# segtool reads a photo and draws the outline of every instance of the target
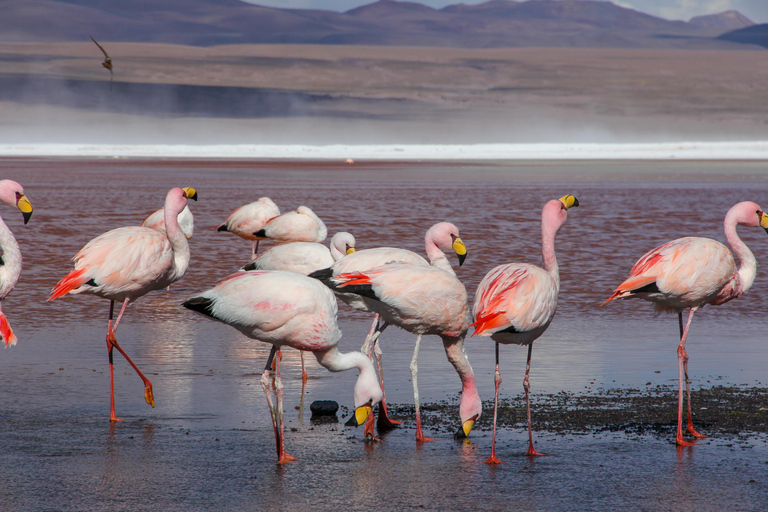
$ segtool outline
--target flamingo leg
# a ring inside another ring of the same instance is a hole
[[[290,455],[285,452],[284,433],[284,421],[283,398],[283,393],[284,387],[281,379],[280,364],[280,360],[279,356],[276,360],[276,375],[275,386],[277,398],[277,409],[276,413],[279,424],[279,429],[280,433],[279,437],[278,450],[279,463],[284,463],[297,460],[296,458]]]
[[[491,454],[485,462],[488,464],[498,464],[503,463],[497,457],[495,453],[495,443],[497,420],[498,399],[499,389],[502,380],[499,368],[499,344],[497,341],[495,345],[496,364],[494,377],[495,387],[495,393],[494,410],[493,423],[492,446]]]
[[[258,252],[259,240],[256,240],[252,242],[252,255],[251,259],[254,260],[256,259]]]
[[[110,308],[108,330],[106,341],[108,350],[108,356],[110,372],[110,421],[113,422],[123,421],[116,417],[115,407],[114,386],[114,376],[113,353],[113,345],[111,339],[115,337],[112,334],[112,326],[114,311],[114,301],[110,301]]]
[[[688,402],[688,428],[695,437],[700,437],[701,435],[693,429],[691,414],[689,381],[687,374],[687,365],[688,355],[685,349],[685,345],[690,326],[695,312],[697,308],[693,306],[690,310],[684,330],[682,328],[680,344],[677,349],[678,355],[679,384],[678,403],[678,421],[676,439],[677,446],[693,446],[692,442],[686,441],[683,437],[682,421],[683,407],[683,383],[685,380]],[[682,326],[682,311],[679,314],[679,325]]]
[[[305,384],[309,377],[306,371],[305,364],[305,356],[304,351],[300,350],[300,355],[302,371],[302,380]]]
[[[684,354],[683,361],[683,369],[686,388],[686,396],[688,417],[687,422],[687,431],[693,435],[694,437],[699,439],[708,437],[707,436],[696,431],[693,426],[690,393],[690,380],[688,374],[688,356],[687,351],[683,350]],[[679,319],[680,335],[682,340],[684,330],[683,332],[682,312],[678,314]]]
[[[536,451],[533,446],[532,433],[532,427],[530,407],[529,392],[530,385],[529,380],[529,375],[532,350],[532,342],[528,347],[528,351],[526,368],[526,372],[523,384],[526,397],[526,404],[529,440],[529,448],[525,454],[526,455],[531,456],[544,455]]]
[[[388,415],[386,398],[384,386],[383,368],[382,361],[382,353],[379,340],[380,335],[386,328],[389,324],[384,321],[381,325],[377,326],[376,331],[373,336],[373,350],[376,360],[379,377],[379,381],[382,392],[382,399],[379,405],[379,413],[377,423],[377,428],[381,431],[392,429],[403,422],[396,420],[392,420]]]
[[[416,415],[417,431],[416,436],[417,442],[432,441],[433,439],[424,437],[422,429],[420,410],[420,404],[417,379],[418,373],[418,355],[422,336],[420,333],[417,337],[412,360],[410,364],[414,394],[414,402]]]
[[[278,421],[276,411],[272,401],[270,385],[270,374],[277,349],[277,347],[273,345],[261,378],[261,382],[267,401],[270,410],[276,442],[276,448],[278,459],[280,458],[280,434],[278,431]]]
[[[377,332],[379,316],[380,315],[376,314],[373,321],[368,333],[361,348],[361,352],[367,356],[373,361],[374,359],[372,354],[373,338],[374,334]]]
[[[112,320],[114,308],[114,301],[111,301],[110,308],[110,319],[107,337],[107,343],[109,351],[110,366],[110,370],[112,385],[111,421],[120,421],[114,415],[114,389],[112,349],[115,348],[120,352],[137,373],[142,380],[145,386],[145,401],[154,408],[154,396],[152,383],[144,375],[123,349],[118,344],[116,338],[116,330],[128,304],[131,299],[125,299],[114,325],[112,325]]]

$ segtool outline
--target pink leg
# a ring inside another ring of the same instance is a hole
[[[420,413],[420,404],[417,379],[418,371],[418,356],[422,335],[418,335],[417,338],[413,356],[410,366],[414,393],[414,400],[416,416],[417,428],[416,438],[417,442],[432,441],[432,438],[426,438],[423,434]]]
[[[529,387],[530,389],[529,378],[530,364],[532,352],[532,342],[528,348],[526,371],[524,382],[524,386],[526,398],[526,403],[529,438],[529,448],[525,454],[526,455],[531,456],[544,455],[536,451],[533,446],[532,435],[532,427],[529,396]]]
[[[684,380],[687,380],[687,354],[685,350],[685,345],[690,326],[695,312],[697,308],[693,306],[690,310],[685,328],[682,330],[680,344],[677,349],[678,355],[679,386],[678,401],[678,415],[676,441],[677,446],[693,446],[692,442],[686,441],[683,437],[682,419],[683,411],[683,402],[684,398],[683,391],[683,386]],[[682,326],[682,311],[679,314],[679,325]],[[690,416],[690,397],[689,400],[689,422],[691,421]]]
[[[502,380],[499,369],[499,344],[497,341],[495,345],[496,355],[496,365],[494,377],[495,387],[495,396],[494,409],[493,424],[492,445],[491,456],[484,462],[488,464],[498,464],[503,463],[497,457],[495,453],[495,443],[497,420],[498,397],[500,384]]]
[[[309,378],[305,368],[305,362],[304,351],[300,350],[300,354],[302,371],[302,378],[304,384],[308,379]]]
[[[382,391],[382,399],[379,405],[379,412],[377,424],[377,428],[381,431],[390,430],[403,422],[390,419],[387,410],[387,405],[384,384],[382,358],[382,350],[381,352],[379,337],[388,324],[384,323],[381,327],[378,327],[373,341],[373,350],[376,360],[379,376],[379,380]]]
[[[258,252],[259,240],[256,240],[252,242],[252,255],[251,259],[254,260],[256,259]]]
[[[265,394],[270,411],[270,415],[271,415],[276,442],[276,449],[278,460],[280,457],[280,434],[278,430],[278,420],[275,408],[274,407],[271,396],[270,383],[270,374],[277,347],[273,346],[266,365],[263,372],[261,380],[262,387]]]
[[[279,463],[284,463],[297,460],[296,458],[290,455],[285,452],[284,433],[284,422],[283,399],[283,391],[284,387],[282,383],[280,371],[280,358],[276,358],[276,379],[275,384],[277,399],[277,417],[279,421],[279,429],[280,433],[279,437],[278,450]]]

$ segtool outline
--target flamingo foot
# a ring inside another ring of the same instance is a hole
[[[544,455],[546,454],[538,452],[534,449],[533,445],[530,445],[528,450],[526,451],[524,455],[531,457]]]
[[[389,416],[385,404],[381,403],[380,402],[379,407],[377,425],[378,431],[386,431],[394,429],[398,425],[402,424],[402,421],[396,420],[392,420]]]
[[[417,443],[427,442],[436,440],[433,438],[429,438],[424,436],[423,434],[424,433],[419,430],[417,433],[416,437]]]
[[[302,382],[305,383],[306,383],[309,378],[309,377],[305,369],[303,369],[302,372]]]
[[[278,462],[280,464],[282,464],[290,462],[297,461],[298,459],[284,452],[281,455]]]
[[[145,399],[148,404],[153,408],[155,407],[155,402],[154,398],[153,389],[151,382],[147,381],[145,385]]]
[[[695,445],[694,442],[688,441],[684,439],[681,433],[678,433],[676,437],[676,445],[680,447],[691,447]]]
[[[703,439],[708,437],[709,436],[700,433],[695,430],[692,425],[688,425],[687,431],[697,439]]]
[[[110,421],[114,423],[119,422],[125,421],[124,420],[117,418],[113,413],[110,417]]]
[[[364,429],[364,437],[366,441],[380,441],[381,439],[376,437],[374,431],[374,423],[373,414],[371,413],[367,417]]]
[[[502,464],[503,462],[498,459],[495,453],[495,451],[492,451],[491,455],[489,457],[485,462],[487,464],[492,464],[494,465],[498,464]]]

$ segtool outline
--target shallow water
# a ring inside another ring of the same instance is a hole
[[[280,468],[274,462],[274,437],[259,379],[269,348],[179,307],[184,299],[215,284],[248,260],[250,243],[214,229],[233,208],[263,196],[271,196],[284,212],[306,203],[325,221],[331,234],[344,229],[356,235],[358,248],[392,245],[423,252],[423,233],[432,223],[447,219],[458,225],[470,254],[458,273],[471,295],[482,276],[495,265],[515,260],[540,264],[540,210],[545,201],[572,192],[582,205],[572,211],[556,242],[562,285],[557,318],[533,348],[532,393],[590,392],[599,387],[636,387],[677,381],[676,317],[654,316],[649,304],[634,300],[599,306],[643,253],[672,238],[694,234],[722,240],[723,213],[737,201],[751,199],[766,206],[768,188],[762,163],[618,163],[364,164],[197,161],[0,159],[1,176],[21,181],[36,211],[26,227],[19,213],[7,207],[0,212],[18,238],[25,259],[22,279],[2,305],[20,341],[17,347],[0,352],[0,510],[176,510],[359,509],[668,510],[760,510],[768,501],[768,447],[761,437],[737,444],[712,437],[692,449],[677,450],[668,441],[615,435],[581,436],[535,432],[538,449],[551,455],[532,461],[517,455],[525,449],[526,432],[501,430],[498,449],[504,465],[492,469],[483,464],[490,448],[489,410],[469,441],[457,442],[444,433],[417,451],[410,422],[374,445],[362,443],[362,429],[310,424],[308,403],[329,398],[351,408],[353,373],[331,374],[308,358],[310,378],[302,402],[298,352],[286,350],[283,369],[286,401],[287,450],[300,461]],[[51,288],[70,268],[69,260],[91,237],[114,227],[138,223],[160,205],[170,186],[195,186],[201,201],[191,205],[196,222],[190,270],[169,292],[155,292],[130,305],[117,333],[121,344],[154,383],[156,409],[144,404],[142,383],[122,360],[116,359],[117,426],[108,423],[109,378],[104,341],[109,303],[93,296],[72,296],[46,303]],[[768,279],[761,266],[753,289],[742,299],[697,313],[689,339],[690,367],[694,388],[722,384],[753,385],[766,382],[765,303]],[[429,336],[421,346],[419,382],[422,401],[455,400],[461,386],[437,339]],[[414,336],[391,327],[382,335],[387,397],[391,403],[412,403],[409,364]],[[469,338],[467,347],[484,401],[493,395],[493,346],[487,338]],[[518,346],[501,347],[502,395],[515,396],[522,391],[525,351]],[[343,331],[342,350],[357,350],[369,327],[370,319],[341,305],[339,321]],[[739,229],[761,262],[768,246],[763,230]]]

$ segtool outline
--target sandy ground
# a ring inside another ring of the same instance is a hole
[[[355,47],[356,46],[244,45],[201,48],[153,44],[104,43],[115,64],[115,101],[131,101],[118,95],[129,83],[205,87],[205,94],[222,88],[244,88],[262,93],[300,95],[298,100],[265,116],[232,113],[232,104],[221,110],[224,99],[190,121],[186,102],[177,112],[161,112],[154,107],[133,113],[130,110],[103,115],[95,94],[93,105],[77,104],[75,109],[65,99],[55,100],[58,84],[51,92],[15,95],[7,91],[0,95],[0,130],[40,137],[66,138],[64,127],[98,125],[99,129],[83,133],[98,134],[106,125],[119,125],[123,135],[146,133],[180,139],[195,139],[200,131],[216,132],[207,136],[248,132],[254,139],[317,139],[319,141],[572,141],[653,140],[699,139],[759,139],[768,136],[768,51],[678,51],[679,50],[557,49],[446,49],[446,48]],[[42,44],[0,44],[0,76],[106,82],[98,92],[109,98],[107,70],[100,67],[102,56],[93,43]],[[158,110],[160,119],[153,119],[152,110]]]

